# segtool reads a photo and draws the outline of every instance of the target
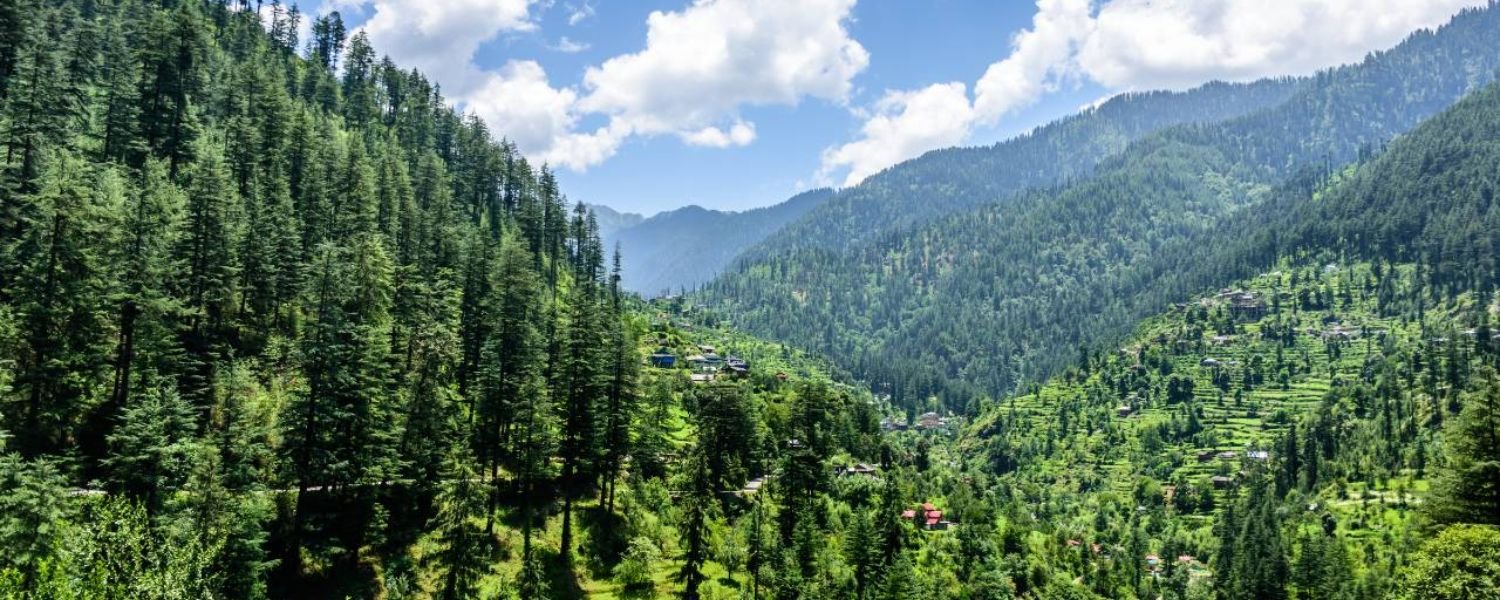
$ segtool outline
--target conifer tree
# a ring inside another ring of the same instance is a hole
[[[1473,392],[1466,394],[1463,411],[1457,419],[1449,423],[1446,439],[1448,450],[1448,467],[1438,478],[1426,510],[1439,523],[1456,523],[1461,522],[1492,525],[1500,525],[1500,388],[1494,370],[1487,367],[1477,376],[1481,382]]]
[[[110,473],[114,489],[140,501],[149,514],[159,511],[166,497],[186,483],[197,447],[195,414],[192,407],[171,386],[148,390],[137,403],[124,409],[120,416],[120,424],[108,438],[111,452],[104,465]]]
[[[99,186],[100,180],[80,161],[60,154],[43,175],[39,193],[29,199],[26,229],[8,249],[7,256],[18,258],[16,284],[9,290],[23,342],[17,359],[16,402],[6,407],[6,421],[17,435],[17,449],[26,457],[53,450],[68,435],[85,408],[86,397],[101,373],[100,366],[108,364],[105,317],[108,312],[108,293],[112,284],[107,273],[107,251],[114,237],[112,200],[107,192],[117,186]]]
[[[707,458],[705,447],[699,446],[692,452],[687,465],[689,488],[685,494],[682,523],[679,529],[682,537],[683,564],[677,576],[683,587],[683,597],[689,600],[698,600],[699,588],[705,579],[702,569],[708,558],[709,528],[717,507],[715,496],[716,489]]]

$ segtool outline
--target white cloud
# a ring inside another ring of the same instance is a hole
[[[1005,59],[990,65],[975,85],[975,111],[978,118],[987,123],[993,123],[1015,109],[1033,103],[1043,94],[1054,89],[1059,78],[1067,73],[1070,58],[1080,40],[1085,38],[1093,27],[1089,0],[1037,0],[1038,13],[1033,17],[1032,27],[1015,35],[1012,41],[1012,53]]]
[[[359,9],[373,8],[374,12],[362,27],[368,34],[375,48],[400,60],[404,67],[417,69],[444,86],[445,95],[465,101],[473,91],[488,84],[472,61],[481,45],[504,32],[529,31],[536,28],[530,11],[537,0],[336,0],[332,6]]]
[[[484,74],[481,85],[465,98],[465,107],[480,117],[494,130],[515,142],[518,147],[532,151],[549,149],[554,140],[572,131],[578,119],[572,108],[578,99],[574,90],[553,88],[548,82],[547,75],[541,65],[533,61],[511,61],[497,72]]]
[[[553,50],[565,53],[576,53],[585,51],[591,48],[589,44],[573,40],[565,36],[560,38],[556,44],[549,47]]]
[[[848,168],[844,186],[851,186],[887,167],[930,150],[960,144],[967,135],[974,115],[964,85],[961,81],[935,85],[913,92],[890,92],[876,105],[874,114],[863,124],[860,140],[824,151],[823,164],[817,179],[821,182],[830,182],[833,171]]]
[[[1463,7],[1484,5],[1488,0],[1114,0],[1099,7],[1095,30],[1077,55],[1077,65],[1088,77],[1108,87],[1121,89],[1186,88],[1211,79],[1247,80],[1276,75],[1307,74],[1328,66],[1356,61],[1370,51],[1392,46],[1416,29],[1440,25]]]
[[[694,132],[684,133],[680,135],[686,142],[692,145],[719,148],[725,148],[733,146],[745,146],[754,141],[756,134],[754,124],[737,120],[727,132],[717,127],[712,126],[706,127]]]
[[[1159,88],[1182,89],[1217,79],[1243,81],[1272,76],[1308,74],[1322,68],[1358,60],[1368,52],[1392,46],[1414,30],[1440,25],[1463,7],[1484,5],[1490,0],[1102,0],[1039,0],[1031,27],[1013,36],[1009,56],[989,66],[975,85],[972,106],[958,107],[950,84],[934,85],[918,92],[889,92],[872,116],[854,114],[867,119],[857,140],[825,151],[819,173],[825,181],[834,172],[848,168],[845,185],[851,185],[880,170],[931,149],[943,139],[960,144],[974,127],[989,126],[1071,81],[1091,81],[1115,92]],[[940,119],[924,114],[941,104],[948,118]],[[930,102],[927,108],[916,105],[916,98]],[[946,98],[940,104],[930,95]]]
[[[854,77],[868,65],[868,53],[844,28],[856,0],[698,0],[679,11],[650,13],[645,46],[638,52],[614,57],[587,70],[579,87],[554,87],[539,63],[515,60],[498,71],[482,71],[472,60],[480,46],[505,31],[534,31],[533,8],[547,2],[530,0],[336,0],[332,6],[375,9],[364,27],[377,49],[421,70],[443,85],[445,93],[485,120],[498,134],[511,138],[525,154],[579,171],[610,158],[630,136],[674,135],[690,145],[720,148],[749,145],[756,137],[756,127],[739,114],[744,106],[795,105],[807,97],[845,103]],[[567,5],[570,25],[594,16],[593,4]],[[587,115],[605,116],[607,124],[591,132],[578,131],[578,123]],[[580,51],[588,47],[564,37],[552,48],[566,52]]]
[[[679,12],[653,12],[648,18],[647,46],[639,52],[615,57],[587,71],[583,82],[588,94],[579,101],[581,110],[609,115],[615,125],[638,135],[678,134],[691,141],[698,138],[742,138],[749,125],[740,120],[738,110],[746,105],[794,105],[809,96],[842,103],[850,92],[852,78],[868,65],[868,52],[850,36],[844,26],[855,0],[701,0]],[[728,135],[720,129],[730,123],[742,126],[740,136]]]
[[[569,5],[570,12],[567,23],[571,26],[575,26],[582,22],[591,18],[595,15],[595,7],[591,4],[586,2],[576,6]]]

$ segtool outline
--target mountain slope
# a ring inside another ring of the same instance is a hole
[[[1173,275],[1153,264],[1200,264],[1200,244],[1211,243],[1220,223],[1255,213],[1249,209],[1281,194],[1299,194],[1331,167],[1379,145],[1492,79],[1500,60],[1500,11],[1492,8],[1465,12],[1437,32],[1419,32],[1393,50],[1373,55],[1362,63],[1325,72],[1280,107],[1221,123],[1178,127],[1146,138],[1099,166],[1094,177],[1052,190],[1033,191],[903,232],[892,232],[851,252],[809,246],[764,260],[747,260],[711,285],[706,296],[737,316],[738,322],[763,334],[827,351],[860,376],[908,401],[919,402],[934,394],[957,407],[1052,373],[1083,347],[1122,336],[1134,321],[1158,310],[1162,304],[1143,304],[1141,299],[1160,300]]]
[[[638,225],[646,219],[643,215],[636,213],[623,213],[603,205],[591,204],[587,207],[592,210],[599,228],[600,236],[606,238],[622,230]]]
[[[1162,129],[1188,123],[1220,121],[1280,104],[1307,84],[1305,80],[1286,78],[1239,84],[1214,82],[1186,92],[1154,92],[1122,94],[1090,110],[1041,127],[1030,133],[991,146],[941,149],[892,167],[851,188],[844,189],[819,208],[747,252],[747,258],[762,258],[801,248],[836,249],[861,245],[878,238],[881,233],[909,228],[954,212],[1006,198],[1024,189],[1087,177],[1100,161],[1123,150],[1129,143]]]
[[[713,278],[744,250],[804,215],[832,196],[832,190],[820,189],[802,193],[778,205],[741,212],[722,212],[691,206],[659,214],[630,227],[602,234],[606,244],[610,248],[618,243],[624,257],[623,281],[628,290],[649,295],[668,293],[695,287]]]
[[[1086,352],[1058,376],[1001,400],[985,403],[960,436],[962,454],[1030,513],[1021,522],[1046,532],[1048,561],[1098,595],[1117,598],[1149,572],[1178,598],[1211,588],[1234,597],[1278,597],[1294,587],[1298,597],[1385,597],[1394,583],[1396,568],[1433,523],[1493,522],[1495,496],[1460,485],[1483,471],[1434,473],[1463,467],[1451,450],[1494,405],[1500,338],[1494,333],[1496,260],[1500,253],[1500,207],[1493,202],[1500,177],[1500,85],[1494,83],[1394,141],[1385,152],[1337,175],[1314,193],[1286,193],[1224,222],[1194,250],[1157,265],[1180,285],[1230,286],[1144,319],[1118,347]]]

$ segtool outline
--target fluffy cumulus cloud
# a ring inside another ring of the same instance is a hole
[[[482,44],[505,32],[535,30],[532,10],[539,0],[336,0],[332,7],[372,12],[362,27],[378,50],[398,59],[406,67],[419,69],[444,86],[445,92],[454,98],[465,99],[476,89],[488,86],[487,77],[474,66],[472,59]]]
[[[1368,52],[1393,45],[1415,29],[1438,26],[1463,7],[1484,5],[1486,0],[1037,0],[1037,12],[1030,27],[1012,37],[1010,55],[989,66],[974,86],[973,100],[966,109],[948,101],[962,122],[942,121],[940,136],[924,129],[937,119],[921,116],[929,109],[915,103],[940,93],[951,95],[952,84],[935,85],[920,91],[888,94],[866,122],[857,140],[825,151],[821,175],[847,169],[846,186],[888,166],[936,148],[961,142],[974,127],[990,126],[1070,81],[1092,81],[1114,91],[1189,87],[1216,79],[1243,81],[1269,76],[1306,74],[1333,65],[1355,61]]]
[[[850,91],[852,78],[868,65],[868,54],[843,28],[855,0],[702,0],[679,12],[654,12],[649,16],[646,46],[639,52],[614,57],[587,71],[583,80],[587,95],[579,102],[581,110],[609,115],[615,126],[639,135],[677,134],[689,143],[713,146],[740,145],[753,140],[753,126],[739,120],[738,109],[748,105],[794,105],[807,96],[842,102]]]
[[[844,28],[856,0],[697,0],[680,11],[650,13],[644,47],[637,52],[616,56],[586,70],[579,86],[555,87],[539,63],[515,60],[498,70],[480,70],[471,59],[480,46],[504,32],[535,30],[534,8],[552,3],[533,0],[337,0],[340,5],[374,9],[364,28],[377,48],[425,72],[444,85],[445,92],[537,159],[580,170],[610,158],[630,136],[672,135],[691,145],[720,148],[749,145],[756,137],[756,127],[739,113],[746,106],[795,105],[808,97],[845,103],[854,77],[868,65],[868,53]],[[591,3],[567,5],[569,24],[576,24],[594,15]],[[579,122],[590,115],[604,119],[605,124],[591,131],[579,131]],[[565,38],[553,47],[561,51],[579,51],[586,46]]]
[[[956,145],[962,142],[968,134],[973,115],[965,84],[956,82],[932,85],[914,92],[891,91],[875,105],[872,116],[864,123],[859,140],[826,151],[822,157],[823,165],[817,177],[818,181],[828,183],[836,170],[847,169],[844,185],[853,185],[884,168],[932,149]]]
[[[1184,88],[1212,79],[1247,80],[1274,75],[1310,73],[1327,66],[1359,60],[1370,51],[1394,45],[1415,29],[1440,25],[1462,8],[1486,4],[1486,0],[1115,0],[1099,7],[1095,29],[1077,55],[1078,68],[1092,79],[1115,89]]]

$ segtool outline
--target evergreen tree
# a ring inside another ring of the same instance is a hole
[[[449,600],[473,597],[477,592],[477,586],[486,569],[486,536],[472,521],[484,508],[484,494],[477,482],[476,473],[467,467],[462,457],[455,457],[447,474],[450,478],[439,503],[441,508],[432,528],[439,533],[442,549],[438,559],[442,565],[443,573],[440,597]]]
[[[103,463],[111,474],[112,487],[140,501],[149,514],[157,512],[166,498],[185,484],[190,473],[192,461],[197,451],[196,421],[193,409],[173,388],[157,388],[148,391],[136,404],[125,408],[121,414],[119,427],[108,437],[111,453]]]
[[[682,537],[683,563],[677,577],[683,586],[683,597],[689,600],[698,600],[699,589],[705,578],[702,569],[708,558],[709,530],[718,504],[715,500],[716,490],[706,454],[706,448],[700,446],[692,452],[687,467],[689,479],[689,488],[686,493],[681,525],[679,529]]]
[[[1448,447],[1448,467],[1435,482],[1432,499],[1428,503],[1428,512],[1440,523],[1462,522],[1500,525],[1500,387],[1492,370],[1487,369],[1478,376],[1482,382],[1474,392],[1466,395],[1462,415],[1450,424],[1446,438]]]

